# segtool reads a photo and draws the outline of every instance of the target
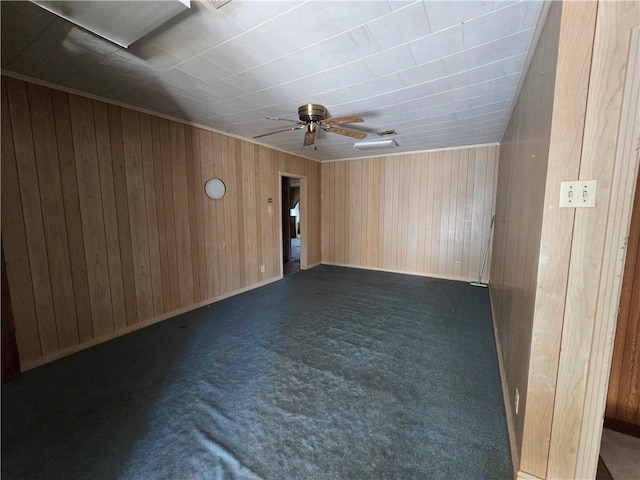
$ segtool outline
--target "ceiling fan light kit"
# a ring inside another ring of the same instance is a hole
[[[274,117],[267,117],[268,120],[274,120],[290,122],[299,125],[294,127],[289,128],[255,136],[252,138],[258,138],[274,134],[290,131],[306,129],[303,146],[309,146],[315,143],[316,132],[320,129],[329,133],[333,133],[358,139],[363,139],[368,135],[362,132],[335,126],[341,124],[350,123],[363,122],[362,118],[356,115],[331,118],[326,118],[327,110],[324,106],[316,104],[307,104],[299,107],[298,110],[299,121],[284,118]]]
[[[359,151],[365,151],[383,149],[392,149],[398,146],[397,142],[393,139],[388,139],[386,140],[381,140],[366,142],[358,142],[354,143],[353,148]]]

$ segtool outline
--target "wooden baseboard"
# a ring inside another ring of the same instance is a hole
[[[303,268],[301,265],[301,270],[308,270],[316,267],[322,264],[322,262],[316,262],[316,263],[305,265]]]
[[[513,468],[515,473],[514,477],[518,480],[533,480],[538,477],[531,476],[525,477],[520,475],[530,475],[519,471],[520,463],[520,453],[517,448],[515,428],[513,421],[514,414],[512,406],[513,405],[506,379],[506,374],[501,346],[496,319],[493,311],[495,311],[491,287],[489,289],[489,294],[495,343],[502,389],[506,420],[507,424]]]
[[[477,278],[471,278],[450,276],[440,275],[428,273],[390,269],[375,267],[360,265],[338,263],[322,261],[321,264],[331,266],[369,270],[403,274],[448,280],[467,282],[477,281]]]
[[[282,276],[277,276],[258,283],[230,292],[181,308],[172,311],[137,323],[120,330],[90,340],[59,351],[32,361],[22,363],[21,367],[23,371],[35,368],[70,355],[121,336],[176,316],[217,302],[236,295],[258,288],[282,279]]]

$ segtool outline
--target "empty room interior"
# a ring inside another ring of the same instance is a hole
[[[10,479],[607,479],[640,478],[638,463],[626,463],[620,450],[637,451],[640,432],[640,194],[636,192],[640,159],[640,3],[636,1],[227,0],[99,1],[1,1],[2,478]]]

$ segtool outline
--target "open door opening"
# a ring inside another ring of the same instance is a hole
[[[293,177],[283,174],[281,175],[281,198],[282,254],[283,276],[298,272],[301,268],[304,269],[303,262],[303,241],[302,226],[304,221],[303,214],[304,207],[303,194],[305,183],[304,178]]]

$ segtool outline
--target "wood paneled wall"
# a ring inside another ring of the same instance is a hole
[[[497,217],[490,288],[508,416],[515,442],[518,478],[594,478],[604,406],[612,328],[620,292],[620,277],[633,185],[637,171],[637,157],[632,158],[633,141],[621,140],[637,123],[626,120],[622,94],[627,66],[631,29],[640,17],[638,2],[552,2],[539,43],[501,146],[496,207]],[[560,181],[593,178],[599,182],[595,209],[558,209]],[[514,412],[514,389],[520,389],[519,415]],[[541,162],[539,157],[546,149],[549,153]]]
[[[573,209],[558,209],[559,181],[578,178],[578,174],[591,53],[589,48],[575,50],[575,44],[583,29],[593,32],[596,4],[552,2],[523,86],[502,142],[496,204],[497,215],[492,268],[491,294],[499,354],[503,368],[503,386],[508,419],[513,431],[513,445],[522,471],[545,479],[550,439],[556,375],[568,272],[574,213]],[[515,413],[516,388],[519,393],[519,413]]]
[[[320,263],[320,164],[188,125],[21,81],[2,77],[2,228],[17,339],[22,367],[28,368],[153,322],[280,277],[280,220],[277,213],[268,213],[268,197],[277,204],[281,171],[307,176],[307,191],[305,211],[307,256],[309,265]],[[218,202],[204,196],[203,184],[212,176],[224,180],[228,193]]]
[[[494,186],[497,169],[498,146],[448,150],[346,161],[326,162],[322,164],[322,259],[324,263],[379,269],[469,280],[478,278],[483,254],[488,240],[494,201]],[[488,279],[488,264],[483,279]]]
[[[560,3],[554,3],[550,10],[517,102],[501,144],[496,203],[496,221],[492,263],[492,277],[490,287],[497,346],[499,355],[508,423],[511,429],[512,454],[515,458],[515,469],[519,467],[523,439],[524,413],[528,405],[527,398],[528,376],[540,249],[540,240],[552,118],[558,39],[560,28]],[[519,413],[515,414],[516,390],[519,396]],[[540,450],[545,450],[545,442],[540,442]],[[524,455],[522,461],[526,463],[528,457]]]
[[[595,476],[605,404],[616,317],[620,299],[626,241],[628,236],[635,184],[640,160],[638,154],[640,115],[639,97],[640,85],[640,3],[633,1],[607,2],[598,2],[581,157],[579,179],[598,179],[596,208],[577,210],[575,217],[558,374],[552,429],[552,437],[547,474],[550,478],[591,478]]]

